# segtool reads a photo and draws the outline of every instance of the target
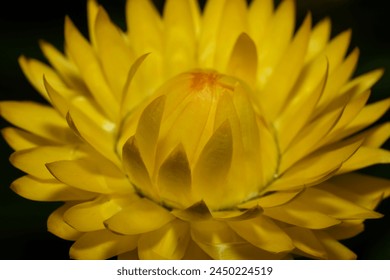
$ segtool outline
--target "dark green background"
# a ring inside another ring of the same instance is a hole
[[[2,5],[0,13],[0,100],[42,100],[25,79],[17,63],[18,56],[22,54],[44,60],[36,42],[40,39],[45,39],[61,49],[63,44],[63,19],[67,13],[82,31],[86,32],[85,1],[37,1],[7,1],[8,7]],[[29,201],[18,196],[9,189],[10,182],[23,174],[9,164],[8,158],[12,151],[1,137],[0,145],[0,259],[67,259],[71,242],[64,241],[46,232],[46,220],[51,211],[60,204]],[[360,46],[361,56],[356,74],[362,73],[380,67],[390,69],[390,39],[388,30],[390,22],[385,1],[349,0],[298,0],[298,23],[301,21],[307,10],[311,10],[315,22],[328,15],[331,17],[333,25],[332,35],[349,28],[353,28],[353,34],[351,47]],[[344,243],[357,253],[360,259],[390,259],[390,200],[388,199],[379,206],[378,211],[387,215],[383,219],[366,221],[366,232]],[[99,2],[109,11],[111,16],[120,26],[124,27],[124,10],[125,0],[103,0]],[[390,95],[390,75],[389,70],[374,88],[371,101],[382,99]],[[363,172],[389,178],[389,167],[380,165],[363,170]],[[5,121],[0,120],[0,127],[7,126]],[[379,121],[389,121],[388,114]],[[164,1],[155,1],[160,8]],[[385,145],[389,149],[389,141]]]

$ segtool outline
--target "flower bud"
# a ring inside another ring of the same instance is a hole
[[[162,205],[172,208],[184,209],[202,200],[211,210],[232,209],[239,204],[257,196],[265,182],[264,175],[261,171],[262,159],[260,139],[264,133],[269,140],[271,135],[256,115],[251,102],[251,92],[239,80],[211,71],[194,71],[179,75],[163,85],[149,103],[141,109],[142,113],[136,113],[132,116],[138,116],[135,134],[128,139],[123,149],[123,160],[125,169],[131,181],[140,194]]]

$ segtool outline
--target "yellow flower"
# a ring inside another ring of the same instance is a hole
[[[44,105],[33,102],[7,101],[1,103],[1,116],[16,126],[3,129],[3,136],[15,151],[11,157],[11,164],[28,174],[14,181],[11,188],[21,196],[37,201],[65,201],[63,205],[49,216],[48,230],[63,239],[76,241],[70,249],[71,258],[82,259],[129,258],[152,259],[283,259],[301,256],[318,259],[354,259],[356,255],[337,241],[362,232],[364,219],[382,217],[374,209],[382,199],[390,195],[390,181],[351,172],[370,165],[390,162],[390,152],[379,147],[389,138],[390,123],[369,127],[389,109],[390,98],[367,105],[371,86],[382,76],[382,69],[352,78],[359,54],[358,48],[347,54],[351,31],[346,31],[330,39],[331,22],[327,18],[312,26],[310,13],[295,32],[295,1],[285,0],[275,9],[272,0],[255,0],[248,6],[245,0],[208,0],[202,13],[195,0],[167,0],[161,17],[149,0],[128,0],[126,6],[127,32],[122,31],[112,23],[104,9],[93,0],[88,0],[89,42],[81,34],[67,17],[65,21],[65,55],[46,42],[41,42],[41,49],[52,66],[21,56],[19,62],[27,78],[51,105]]]

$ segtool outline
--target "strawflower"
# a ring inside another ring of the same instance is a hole
[[[82,35],[68,17],[65,21],[65,46],[63,54],[47,42],[41,42],[41,48],[50,65],[21,56],[19,62],[24,74],[48,104],[25,101],[1,101],[1,116],[14,126],[3,129],[3,136],[15,151],[10,158],[11,163],[27,174],[12,183],[12,189],[19,195],[32,200],[65,202],[48,219],[48,230],[60,238],[76,241],[70,249],[70,257],[76,259],[105,259],[115,257],[122,259],[286,259],[301,257],[320,259],[353,259],[357,256],[338,241],[357,235],[364,229],[364,220],[382,217],[373,209],[390,194],[390,182],[384,179],[353,172],[371,165],[390,162],[390,152],[379,147],[390,137],[390,123],[372,126],[390,107],[390,99],[367,104],[371,88],[382,75],[381,69],[353,78],[359,55],[357,47],[347,54],[351,35],[349,30],[330,38],[331,23],[327,18],[313,25],[310,13],[295,31],[295,2],[286,0],[274,8],[272,0],[254,0],[249,5],[243,0],[208,0],[202,12],[195,0],[167,0],[161,16],[149,0],[128,0],[126,6],[127,31],[123,31],[112,22],[103,7],[93,0],[88,0],[89,41]]]

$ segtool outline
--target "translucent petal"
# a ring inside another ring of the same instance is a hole
[[[26,130],[32,133],[55,142],[60,143],[67,142],[67,140],[72,140],[75,138],[67,127],[66,123],[56,111],[51,107],[33,102],[25,101],[2,101],[0,104],[0,112],[2,117],[11,123],[18,127]]]
[[[108,85],[100,64],[92,48],[86,40],[76,28],[67,16],[65,23],[65,37],[67,49],[69,51],[70,55],[79,69],[82,77],[95,100],[100,106],[100,107],[112,120],[116,120],[117,116],[115,112],[119,112],[119,105]]]
[[[78,147],[66,146],[40,146],[35,148],[24,150],[19,151],[12,154],[10,158],[11,163],[16,167],[25,172],[36,177],[43,179],[53,179],[53,177],[46,167],[46,164],[57,161],[62,160],[67,160],[79,157],[82,153]]]
[[[191,184],[192,183],[190,166],[186,154],[182,145],[179,145],[170,155],[164,162],[161,166],[158,172],[157,183],[159,191],[161,198],[165,201],[170,205],[181,208],[185,208],[194,203],[191,196]]]
[[[73,160],[66,160],[58,161],[47,164],[47,167],[50,171],[52,175],[62,182],[80,189],[97,193],[127,193],[132,192],[132,188],[125,175],[120,170],[107,160],[97,157],[90,157],[88,158],[84,158]]]
[[[136,248],[138,240],[138,236],[128,236],[118,235],[111,232],[107,230],[99,230],[101,231],[96,231],[85,233],[79,238],[77,240],[70,249],[70,257],[73,259],[79,259],[92,260],[107,259],[112,257],[132,250]]]
[[[123,92],[123,88],[126,82],[127,76],[133,59],[133,55],[131,49],[125,42],[122,34],[118,27],[113,24],[105,10],[100,7],[98,11],[95,23],[95,35],[98,54],[107,81],[113,93],[117,100],[121,100],[121,96]]]
[[[248,85],[252,86],[255,84],[257,69],[257,52],[255,43],[252,40],[246,33],[241,33],[236,42],[229,60],[226,72],[231,75],[246,82]]]
[[[294,247],[290,239],[287,234],[270,219],[262,215],[255,218],[243,221],[239,221],[235,222],[231,221],[227,223],[236,233],[249,242],[257,247],[261,248],[261,249],[275,253],[278,253],[286,251],[291,251]]]
[[[48,231],[53,234],[63,239],[68,240],[72,240],[72,241],[76,240],[82,236],[82,233],[73,228],[66,223],[63,218],[64,213],[70,208],[74,206],[75,204],[76,203],[68,202],[63,205],[50,214],[49,219],[48,217],[47,223]]]
[[[227,121],[217,129],[204,148],[194,169],[193,176],[193,189],[196,197],[201,197],[210,208],[222,208],[232,203],[228,200],[234,199],[231,193],[226,194],[226,189],[224,188],[226,177],[229,171],[232,158],[232,152],[233,144],[232,133],[230,123]],[[224,199],[223,203],[227,205],[221,205],[221,194],[229,199]]]
[[[59,182],[57,180],[51,179],[44,180],[40,179],[27,175],[19,178],[14,181],[11,185],[11,189],[19,195],[25,198],[38,201],[67,201],[88,200],[94,197],[95,194],[88,192],[76,189],[72,187]]]
[[[65,221],[71,226],[77,230],[83,232],[87,232],[105,229],[104,223],[103,222],[114,215],[121,210],[121,206],[117,204],[115,200],[108,197],[101,196],[94,200],[82,203],[76,205],[72,207],[65,212],[63,216]]]
[[[152,187],[152,183],[149,175],[139,151],[135,137],[131,137],[126,143],[123,148],[123,165],[126,173],[129,177],[130,182],[138,189],[142,191],[142,193],[148,197],[156,197],[154,188]]]
[[[30,133],[20,129],[12,127],[7,127],[1,130],[1,132],[3,137],[13,150],[17,151],[27,149],[34,148],[38,146],[48,146],[53,145],[55,144],[51,141],[36,135]]]
[[[321,242],[317,238],[313,231],[311,230],[299,227],[286,227],[284,230],[290,237],[295,247],[300,250],[316,258],[322,259],[326,259],[327,257],[326,251]]]
[[[154,100],[145,108],[140,116],[135,137],[142,158],[150,174],[153,174],[154,161],[155,157],[157,141],[159,136],[161,120],[163,115],[165,103],[165,96],[160,96]]]
[[[131,202],[123,209],[112,217],[105,221],[106,227],[110,230],[117,233],[129,235],[133,235],[152,231],[156,230],[173,220],[176,218],[167,211],[167,210],[148,199],[142,198],[143,199],[138,199]]]
[[[138,244],[138,251],[140,260],[145,259],[152,260],[157,259],[174,260],[178,260],[182,259],[186,251],[188,244],[190,240],[189,229],[189,225],[186,223],[176,219],[158,230],[141,235]]]

